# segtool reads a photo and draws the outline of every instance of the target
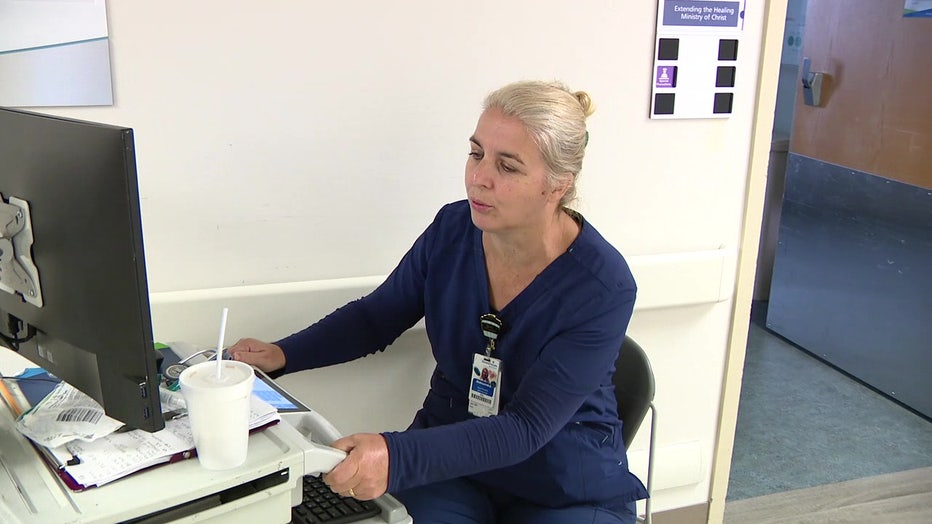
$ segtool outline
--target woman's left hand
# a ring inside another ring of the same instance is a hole
[[[331,447],[347,452],[347,457],[331,471],[324,475],[324,480],[332,490],[344,496],[348,495],[360,500],[372,500],[385,493],[388,486],[388,478],[389,458],[387,444],[383,436],[379,434],[358,433],[340,439],[332,443]]]

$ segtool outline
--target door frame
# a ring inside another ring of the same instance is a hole
[[[755,280],[768,165],[770,156],[777,86],[780,67],[788,0],[770,0],[763,3],[764,15],[760,60],[757,75],[757,89],[745,194],[745,202],[736,275],[735,295],[732,302],[731,328],[729,332],[715,446],[713,456],[709,501],[708,523],[722,523],[729,480],[749,327],[750,312]]]

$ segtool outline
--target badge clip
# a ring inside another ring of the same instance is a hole
[[[495,314],[490,313],[480,316],[480,323],[481,329],[484,335],[488,340],[485,351],[487,357],[491,355],[495,348],[495,344],[497,339],[501,333],[503,324],[501,320]]]

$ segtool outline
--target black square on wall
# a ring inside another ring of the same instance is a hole
[[[660,38],[658,45],[658,60],[678,60],[678,53],[679,39],[673,38]]]
[[[714,114],[727,114],[732,112],[733,93],[716,93],[714,98],[713,111]]]
[[[657,93],[655,96],[653,113],[656,115],[667,115],[675,113],[674,112],[675,93]]]
[[[733,61],[737,59],[738,40],[734,39],[721,39],[719,43],[718,60],[729,61]]]
[[[733,66],[719,66],[717,69],[715,87],[734,87],[735,85],[736,68]]]

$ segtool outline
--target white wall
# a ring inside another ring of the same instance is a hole
[[[749,11],[740,45],[734,115],[721,120],[649,121],[648,115],[656,4],[605,0],[586,2],[539,1],[407,2],[174,2],[111,1],[108,5],[115,102],[114,107],[48,110],[52,113],[131,126],[135,129],[149,281],[157,340],[215,341],[220,304],[232,302],[228,338],[250,334],[270,338],[287,334],[364,290],[389,271],[442,204],[463,197],[462,168],[483,95],[504,83],[523,78],[561,79],[575,89],[588,90],[597,105],[580,190],[580,210],[623,253],[634,260],[642,294],[630,331],[649,352],[657,378],[660,419],[656,511],[707,502],[726,351],[731,324],[736,252],[740,245],[764,13]],[[327,387],[310,401],[351,428],[365,427],[374,411],[389,410],[378,422],[397,428],[412,415],[405,401],[386,409],[382,389],[406,381],[403,365],[385,382],[381,366],[365,362],[289,378],[290,384],[313,382]],[[415,330],[376,362],[413,362],[426,370],[424,336]],[[647,440],[643,430],[631,453],[637,472]]]

